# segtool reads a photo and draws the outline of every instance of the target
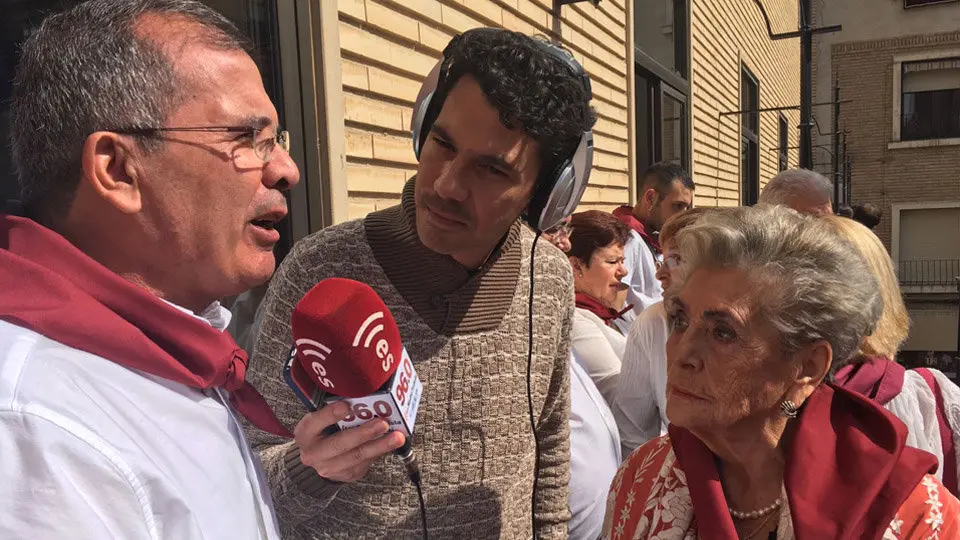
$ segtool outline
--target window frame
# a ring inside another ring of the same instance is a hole
[[[930,6],[950,3],[954,3],[960,1],[960,0],[903,0],[903,9],[910,9],[926,7]]]
[[[740,184],[741,204],[747,206],[755,204],[759,200],[760,182],[760,115],[758,110],[760,106],[760,81],[745,64],[741,62],[740,85],[740,100],[741,120],[739,124],[740,128]],[[745,102],[744,97],[747,84],[751,84],[755,90],[755,96],[747,96],[748,100],[755,99],[755,103]],[[744,170],[743,157],[745,146],[750,161],[749,170]],[[754,119],[755,131],[750,128],[748,118]]]
[[[787,119],[782,112],[778,114],[778,142],[779,146],[778,157],[778,171],[781,172],[789,168],[789,124]]]
[[[960,48],[954,48],[895,55],[892,67],[892,90],[891,141],[887,144],[888,149],[915,148],[924,147],[960,145],[960,137],[954,138],[936,139],[902,140],[902,126],[903,104],[902,100],[903,64],[921,61],[930,61],[960,57]]]

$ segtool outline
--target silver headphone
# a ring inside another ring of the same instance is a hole
[[[545,231],[558,224],[573,213],[582,198],[588,183],[593,160],[593,138],[592,129],[583,133],[576,149],[571,156],[561,161],[555,172],[541,175],[523,219],[536,230]],[[430,72],[423,84],[415,102],[411,123],[414,152],[418,159],[431,127],[439,114],[445,96],[453,82],[445,80],[451,68],[447,54],[448,46],[443,57]],[[588,100],[593,99],[589,76],[569,52],[543,40],[531,38],[543,51],[565,63],[576,77],[581,78]],[[457,35],[452,43],[461,36]],[[470,31],[488,31],[492,29]]]

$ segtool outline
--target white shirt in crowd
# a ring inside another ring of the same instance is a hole
[[[938,420],[936,414],[936,397],[921,375],[911,370],[906,370],[902,391],[883,406],[884,408],[899,418],[908,427],[907,445],[933,454],[941,464],[944,458]],[[952,432],[953,444],[956,451],[957,471],[960,472],[960,389],[945,375],[936,369],[929,369],[936,379],[944,405],[943,413]],[[934,475],[942,481],[943,468],[939,466]]]
[[[633,306],[633,313],[637,315],[663,299],[663,290],[661,284],[656,278],[656,261],[653,252],[643,239],[638,232],[631,230],[631,237],[624,248],[624,266],[629,273],[623,280],[628,286],[626,303]],[[631,317],[628,322],[633,322]]]
[[[616,424],[612,412],[575,354],[571,360],[571,408],[569,421],[571,437],[571,470],[569,486],[569,505],[572,517],[568,523],[569,539],[574,540],[595,540],[601,536],[607,496],[613,479],[621,462],[620,443]]]
[[[251,451],[223,390],[205,392],[118,365],[104,358],[80,351],[8,322],[0,322],[0,538],[121,540],[158,539],[181,540],[280,539],[268,487],[258,460]],[[229,312],[215,304],[204,319],[222,331],[229,321]]]
[[[662,302],[653,305],[638,316],[627,335],[623,361],[617,390],[611,407],[619,427],[623,455],[628,456],[639,446],[652,439],[666,433],[667,420],[666,415],[666,343],[669,336],[669,329],[665,310]]]
[[[608,404],[612,402],[618,382],[626,339],[618,330],[609,326],[598,316],[586,309],[575,308],[571,333],[572,350]]]

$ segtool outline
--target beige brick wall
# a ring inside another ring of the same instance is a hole
[[[844,96],[853,101],[842,105],[840,128],[848,130],[848,146],[852,161],[852,202],[857,203],[869,202],[880,206],[884,212],[883,220],[876,231],[887,247],[891,249],[891,204],[899,203],[960,201],[960,146],[937,146],[922,148],[889,148],[888,144],[893,141],[893,109],[894,59],[897,55],[960,49],[960,32],[835,44],[832,48],[832,78],[840,83]],[[930,234],[944,234],[944,231],[930,231]]]
[[[703,206],[731,206],[740,204],[740,117],[735,115],[720,117],[720,112],[740,110],[740,83],[741,63],[745,64],[759,81],[759,100],[761,108],[799,105],[800,56],[799,39],[773,41],[769,39],[762,15],[754,3],[747,0],[695,0],[691,8],[691,45],[693,132],[693,174],[697,185],[696,204]],[[778,114],[774,112],[760,113],[760,179],[763,186],[778,170]],[[764,0],[775,33],[796,31],[798,23],[798,3],[794,0]],[[798,165],[799,111],[783,111],[789,125],[789,157],[791,168]]]
[[[595,107],[599,116],[595,131],[595,168],[581,209],[595,208],[608,209],[628,199],[629,161],[626,41],[627,37],[625,0],[605,0],[596,7],[586,3],[562,7],[561,15],[555,18],[551,0],[339,0],[339,35],[342,61],[349,218],[361,217],[374,210],[396,204],[403,182],[415,172],[416,164],[409,133],[410,114],[421,82],[440,56],[443,48],[455,33],[482,26],[503,27],[528,33],[560,38],[591,75]]]

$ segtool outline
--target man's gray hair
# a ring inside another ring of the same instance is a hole
[[[696,269],[731,268],[743,271],[759,293],[761,315],[780,332],[781,349],[786,355],[795,352],[807,344],[822,340],[829,342],[834,353],[833,370],[838,369],[856,353],[863,337],[873,333],[884,306],[875,278],[859,250],[835,232],[828,223],[782,206],[759,205],[752,207],[722,209],[704,215],[694,224],[681,231],[675,238],[682,260],[680,278],[685,280]]]
[[[789,169],[779,173],[767,183],[760,195],[759,202],[774,205],[780,204],[789,206],[788,202],[793,196],[806,193],[812,193],[820,196],[826,204],[832,201],[833,184],[826,177],[819,173],[808,169]]]
[[[173,17],[197,24],[196,31],[186,28],[188,34],[178,33],[180,39],[198,40],[212,48],[250,50],[244,38],[227,18],[197,0],[89,0],[61,13],[48,17],[24,45],[14,81],[11,105],[11,149],[20,184],[21,201],[29,215],[48,224],[63,217],[72,203],[81,173],[80,160],[82,145],[88,136],[97,131],[127,128],[160,127],[185,98],[184,85],[169,54],[157,40],[137,34],[136,26],[142,15],[153,14]],[[145,151],[155,151],[163,145],[158,141],[139,137],[138,142]]]

